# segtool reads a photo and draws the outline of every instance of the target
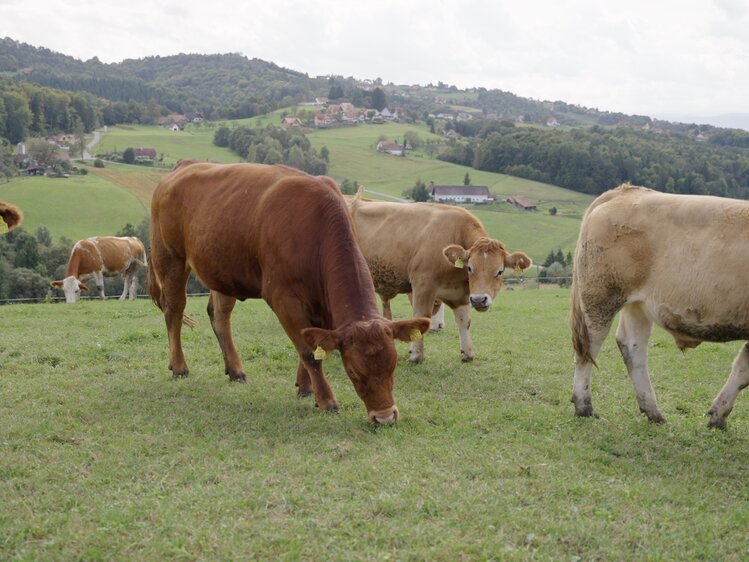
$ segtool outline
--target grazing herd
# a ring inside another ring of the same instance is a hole
[[[345,371],[366,408],[370,423],[393,424],[400,416],[393,394],[393,378],[398,358],[393,340],[411,342],[409,361],[419,364],[424,358],[423,335],[430,329],[430,316],[451,307],[458,327],[462,361],[475,357],[470,334],[470,310],[489,311],[508,271],[522,272],[533,264],[525,252],[509,252],[500,241],[490,238],[479,221],[465,209],[428,203],[400,204],[365,200],[361,193],[345,198],[332,178],[310,175],[289,167],[254,164],[224,165],[187,161],[179,163],[158,185],[152,197],[150,264],[138,238],[92,237],[75,243],[64,279],[52,283],[64,291],[67,303],[75,302],[85,288],[80,279],[92,275],[103,299],[103,275],[123,275],[126,284],[120,299],[135,298],[136,269],[148,266],[148,292],[166,319],[171,369],[174,378],[189,374],[181,343],[181,324],[195,325],[185,314],[187,277],[192,271],[209,290],[208,315],[224,358],[225,372],[233,382],[247,380],[232,337],[231,314],[237,300],[262,297],[270,306],[299,355],[296,382],[298,396],[314,395],[317,408],[337,412],[339,405],[322,369],[323,360],[332,350],[339,350]],[[670,195],[626,184],[597,197],[584,216],[575,255],[570,318],[575,365],[572,401],[577,416],[592,416],[591,372],[617,312],[620,318],[615,336],[642,412],[653,422],[663,422],[649,377],[646,354],[653,323],[670,333],[681,350],[706,342],[749,340],[749,291],[740,283],[741,259],[749,246],[749,202],[702,196]],[[744,345],[735,360],[728,380],[710,408],[710,427],[724,428],[739,392],[749,384],[749,344]],[[389,301],[401,292],[410,295],[414,318],[395,322],[389,316]],[[23,216],[18,208],[0,201],[1,233],[19,226]],[[383,302],[384,314],[378,313],[375,292]]]

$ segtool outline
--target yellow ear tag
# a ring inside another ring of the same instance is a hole
[[[454,266],[457,268],[463,268],[464,266],[463,260],[461,258],[457,258],[454,263]]]
[[[410,331],[409,335],[411,341],[418,341],[422,339],[423,337],[422,333],[416,328],[414,328]]]
[[[517,263],[513,271],[514,275],[518,276],[522,274],[523,270]]]
[[[0,234],[5,234],[9,229],[6,223],[2,220],[0,220]]]
[[[326,351],[320,346],[318,345],[314,351],[313,355],[315,360],[322,361],[322,360],[326,359],[327,355]]]

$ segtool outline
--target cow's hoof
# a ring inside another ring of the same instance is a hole
[[[236,374],[229,373],[229,378],[231,382],[245,383],[247,382],[245,373],[234,373]]]
[[[708,428],[715,429],[719,429],[726,430],[726,416],[719,416],[715,411],[711,409],[707,414],[710,415],[710,419],[708,423]]]
[[[575,407],[575,415],[579,417],[592,417],[594,414],[592,404],[589,398],[584,399],[580,404],[576,399],[574,395],[571,400]]]
[[[173,371],[172,376],[173,379],[180,379],[188,377],[189,373],[189,369],[185,369],[177,371]]]
[[[658,413],[659,414],[649,415],[647,416],[649,421],[652,423],[657,424],[661,424],[665,423],[665,419],[662,414]]]
[[[313,395],[313,391],[311,390],[306,390],[298,389],[297,392],[297,397],[300,398],[306,398]]]
[[[423,356],[419,355],[410,355],[408,359],[410,363],[416,364],[420,364],[423,360]]]
[[[465,363],[473,361],[474,357],[473,355],[469,355],[462,351],[461,352],[461,361]]]

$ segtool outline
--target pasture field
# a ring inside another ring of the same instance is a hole
[[[162,127],[147,125],[121,125],[109,127],[107,132],[102,134],[101,142],[95,146],[93,150],[96,154],[103,154],[113,151],[123,151],[129,147],[156,148],[157,154],[165,156],[163,162],[168,170],[176,162],[183,159],[191,159],[211,161],[223,163],[237,162],[241,159],[227,148],[218,147],[213,144],[213,137],[218,124],[214,123],[189,125],[185,130],[173,132]]]
[[[296,399],[294,385],[297,356],[271,311],[260,300],[237,304],[233,325],[249,384],[229,383],[205,311],[206,297],[189,298],[187,311],[201,322],[182,334],[191,377],[174,381],[167,370],[167,339],[162,315],[148,300],[2,306],[3,329],[0,352],[0,559],[45,560],[530,560],[743,560],[749,558],[749,485],[744,481],[749,443],[749,403],[741,398],[724,431],[707,430],[705,412],[725,379],[739,344],[707,344],[682,355],[663,331],[656,330],[649,351],[653,380],[667,423],[655,426],[641,416],[613,339],[606,341],[592,380],[596,418],[576,419],[570,402],[573,362],[566,320],[570,292],[560,289],[503,291],[491,312],[473,315],[474,363],[461,364],[453,321],[440,333],[427,335],[425,364],[414,366],[407,363],[407,345],[400,342],[395,394],[403,418],[394,427],[368,426],[364,407],[344,374],[337,353],[326,361],[326,371],[343,409],[337,414],[320,414],[309,399]],[[393,301],[395,316],[407,316],[407,299]]]
[[[75,240],[95,235],[103,235],[114,234],[128,223],[137,225],[148,213],[142,200],[97,175],[90,173],[82,176],[74,175],[68,178],[51,178],[40,176],[15,178],[11,182],[0,184],[0,199],[17,205],[24,210],[23,228],[32,233],[41,225],[47,226],[56,240],[63,236]]]

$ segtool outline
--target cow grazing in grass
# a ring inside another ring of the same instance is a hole
[[[348,209],[337,185],[329,178],[311,176],[289,167],[248,164],[223,165],[183,161],[160,182],[153,195],[151,214],[151,262],[149,270],[149,292],[165,317],[169,338],[171,371],[175,377],[187,376],[188,368],[182,351],[180,331],[186,302],[185,285],[191,270],[210,291],[208,313],[224,357],[225,371],[233,381],[247,379],[232,339],[230,317],[237,299],[263,298],[272,308],[299,355],[296,382],[299,396],[315,395],[316,405],[326,411],[338,411],[338,402],[323,373],[322,360],[327,352],[339,349],[346,372],[367,409],[371,423],[392,423],[400,416],[393,397],[393,374],[398,360],[393,338],[410,341],[430,329],[428,318],[392,322],[379,315],[371,277],[355,239]]]
[[[653,324],[659,325],[672,335],[680,349],[695,347],[704,341],[719,342],[749,339],[749,288],[741,281],[745,258],[749,258],[749,202],[704,196],[666,194],[625,184],[603,194],[592,203],[583,219],[575,256],[570,321],[576,362],[572,400],[578,416],[592,416],[591,389],[591,369],[617,312],[621,310],[616,339],[634,388],[640,409],[653,423],[663,421],[650,380],[647,365],[648,342]],[[749,384],[749,349],[745,344],[735,359],[728,381],[712,403],[709,427],[724,427],[739,391]]]
[[[144,244],[137,237],[122,237],[100,236],[80,240],[74,245],[68,262],[64,279],[52,281],[52,286],[63,289],[67,303],[73,303],[79,300],[81,291],[89,290],[80,280],[90,277],[94,277],[101,299],[105,299],[104,286],[104,276],[121,275],[124,280],[124,288],[119,300],[135,300],[137,287],[136,273],[139,268],[147,266]]]
[[[460,336],[460,348],[463,361],[470,361],[475,356],[469,330],[471,307],[480,312],[489,310],[496,295],[503,283],[503,275],[506,269],[527,269],[533,262],[524,252],[509,253],[501,242],[490,238],[478,219],[463,208],[427,203],[405,204],[364,200],[361,189],[358,195],[348,200],[360,246],[372,273],[376,291],[385,303],[400,293],[412,293],[413,316],[422,317],[437,313],[435,300],[440,300],[453,310]],[[410,361],[418,363],[423,359],[424,349],[423,339],[411,344]]]
[[[0,202],[0,217],[4,223],[0,225],[0,233],[9,231],[17,227],[22,223],[23,215],[19,208],[11,204],[1,201]]]

